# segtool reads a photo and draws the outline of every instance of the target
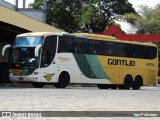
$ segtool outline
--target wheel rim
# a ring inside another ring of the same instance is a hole
[[[68,76],[69,75],[63,74],[62,73],[59,77],[58,86],[58,88],[63,88],[67,87],[68,83],[69,85],[70,80]]]
[[[66,79],[64,77],[60,77],[59,79],[59,83],[61,86],[65,86],[66,84]]]

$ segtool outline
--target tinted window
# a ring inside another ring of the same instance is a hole
[[[101,54],[101,47],[102,49],[101,41],[94,41],[94,46],[95,54]]]
[[[82,53],[87,54],[89,53],[89,44],[88,40],[83,40],[82,45],[82,51],[83,49]]]
[[[117,50],[116,43],[112,42],[103,42],[102,49],[102,53],[105,55],[112,56],[116,56],[117,54]]]
[[[124,49],[125,44],[121,43],[117,43],[117,47],[116,45],[117,49],[117,54],[116,52],[117,56],[124,57],[125,55],[125,47]]]
[[[147,46],[142,46],[142,58],[147,59],[149,58],[149,47]]]
[[[74,52],[77,53],[82,53],[83,51],[83,44],[81,43],[83,43],[81,39],[74,39],[74,44],[73,42],[74,46],[73,44],[74,50]]]
[[[132,57],[133,56],[132,51],[132,45],[128,44],[124,44],[125,56],[126,57]]]
[[[157,56],[157,51],[156,47],[149,47],[149,58],[152,59],[156,58]]]
[[[66,52],[79,53],[84,54],[82,53],[87,54],[89,53],[89,45],[88,40],[84,39],[76,38],[72,37],[68,37],[60,36],[59,41],[58,53],[59,52]]]
[[[111,54],[111,50],[109,46],[109,42],[103,42],[102,49],[102,51],[101,51],[103,55],[107,55],[110,56]]]
[[[58,52],[74,52],[73,43],[73,38],[69,37],[65,37],[61,36],[59,38],[59,43]]]
[[[142,56],[142,49],[143,47],[139,45],[133,45],[133,48],[134,52],[133,50],[134,56],[133,57],[137,58],[141,58]]]
[[[53,61],[56,51],[57,40],[57,36],[47,36],[45,39],[44,43],[42,47],[42,51],[41,62],[41,67],[47,67],[50,63],[51,65],[52,60]]]
[[[155,50],[157,50],[156,47],[147,46],[141,45],[129,44],[125,44],[125,56],[128,57],[136,58],[147,59],[152,59],[156,58],[157,51]]]
[[[101,46],[101,42],[100,41],[96,41],[93,40],[89,41],[89,54],[100,54]]]
[[[74,53],[89,54],[104,55],[111,56],[126,57],[135,58],[152,59],[156,57],[156,49],[155,47],[151,47],[142,45],[131,44],[123,43],[114,42],[104,41],[98,40],[100,41],[94,40],[90,40],[77,38],[71,37],[60,37],[59,41],[59,45],[58,52],[70,52]]]

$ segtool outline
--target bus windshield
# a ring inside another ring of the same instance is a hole
[[[34,56],[34,53],[35,47],[16,47],[18,48],[14,48],[13,47],[10,61],[12,68],[13,66],[17,67],[14,65],[19,64],[19,66],[21,69],[26,68],[37,68],[39,65],[38,58]]]
[[[36,46],[42,44],[43,40],[43,37],[41,36],[27,36],[23,37],[17,37],[13,46],[15,47],[24,46]]]

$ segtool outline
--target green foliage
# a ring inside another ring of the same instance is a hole
[[[28,8],[41,9],[42,9],[42,6],[43,0],[34,0],[34,3],[30,3],[28,6],[30,7]]]
[[[134,24],[139,17],[139,16],[133,13],[126,13],[122,18],[126,20],[128,22]]]
[[[127,20],[129,22],[136,26],[138,30],[137,33],[141,33],[154,34],[159,34],[160,32],[160,4],[158,5],[154,8],[155,9],[150,8],[147,6],[141,6],[141,10],[139,11],[139,15],[129,14],[130,15],[126,14],[122,17]]]
[[[109,22],[110,24],[111,19],[118,19],[123,15],[126,13],[135,13],[135,11],[132,7],[132,5],[127,1],[129,0],[47,0],[47,17],[46,19],[48,24],[64,30],[68,32],[76,32],[78,31],[85,32],[102,33],[105,29]],[[42,0],[35,0],[34,3],[29,5],[31,8],[40,9],[42,8]]]

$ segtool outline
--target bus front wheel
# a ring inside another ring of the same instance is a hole
[[[33,85],[32,86],[36,88],[41,88],[45,86],[45,83],[37,82],[38,83],[35,82],[31,84]]]
[[[57,88],[64,88],[68,86],[70,82],[70,78],[68,74],[66,73],[61,73],[58,80],[58,83],[56,83],[53,85]]]

